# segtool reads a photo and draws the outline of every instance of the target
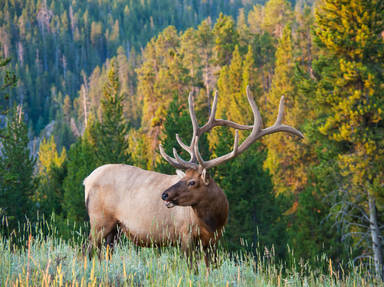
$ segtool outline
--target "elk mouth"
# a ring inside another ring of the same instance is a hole
[[[173,202],[175,201],[169,201],[165,200],[165,206],[168,208],[173,208],[173,207],[177,205]]]

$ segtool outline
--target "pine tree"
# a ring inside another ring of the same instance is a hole
[[[73,222],[77,222],[82,223],[87,217],[87,213],[84,200],[84,190],[83,181],[97,166],[97,159],[95,155],[95,150],[88,140],[87,132],[84,137],[80,138],[76,143],[72,145],[68,153],[67,168],[67,174],[63,183],[64,194],[63,203],[63,210],[65,213],[66,218]]]
[[[181,104],[181,100],[176,97],[175,96],[169,107],[166,118],[164,122],[164,126],[160,141],[164,148],[164,149],[167,154],[173,154],[173,148],[175,148],[180,156],[187,161],[190,160],[190,154],[181,148],[176,139],[176,135],[178,133],[183,142],[189,145],[193,133],[192,129],[192,125],[188,108],[185,102]],[[168,174],[175,174],[175,168],[162,158],[156,163],[155,170]],[[206,134],[203,134],[199,140],[199,150],[203,157],[204,158],[209,157],[208,152],[208,147]],[[207,114],[205,109],[200,109],[198,101],[195,106],[196,117],[202,122],[207,119],[203,119]]]
[[[63,148],[60,154],[58,153],[55,141],[53,136],[52,135],[48,141],[44,138],[40,144],[38,155],[39,157],[39,171],[40,175],[45,175],[49,174],[52,167],[55,166],[60,167],[63,163],[66,158],[66,152],[65,148]]]
[[[225,66],[221,69],[218,81],[218,100],[216,116],[218,118],[225,118],[242,124],[246,124],[252,122],[252,114],[246,94],[246,89],[247,85],[253,86],[252,79],[253,75],[252,71],[254,63],[253,58],[253,53],[251,47],[248,47],[248,52],[245,57],[244,62],[237,45],[233,52],[230,65]],[[211,131],[209,137],[210,147],[215,150],[214,145],[219,142],[219,130],[224,128],[220,127]],[[244,137],[245,133],[240,133],[240,140]]]
[[[33,209],[32,198],[35,187],[35,181],[33,176],[33,172],[35,161],[32,156],[28,147],[29,140],[28,137],[28,130],[26,125],[21,107],[10,110],[7,125],[4,133],[4,137],[1,141],[2,146],[1,150],[0,165],[0,205],[1,215],[7,217],[10,229],[17,227],[18,222],[23,222],[28,217],[33,216]]]
[[[181,149],[178,143],[177,143],[175,135],[178,134],[182,138],[184,142],[189,144],[190,140],[191,140],[192,130],[189,114],[187,111],[185,104],[180,104],[176,96],[171,103],[169,107],[167,115],[165,120],[164,125],[163,133],[160,139],[160,141],[164,148],[167,154],[173,154],[173,148],[176,148],[180,156],[186,160],[189,160],[189,154],[185,150]],[[161,159],[156,165],[155,169],[160,172],[168,174],[174,174],[176,169],[161,157]]]
[[[264,252],[264,247],[269,249],[274,246],[276,253],[280,258],[284,256],[286,240],[285,225],[282,217],[280,205],[278,201],[273,194],[271,179],[267,172],[263,171],[262,164],[265,157],[265,153],[261,151],[259,144],[254,144],[245,153],[226,163],[217,167],[214,172],[216,181],[226,194],[228,199],[230,208],[228,222],[224,236],[224,243],[229,249],[236,250],[243,248],[248,248],[242,242],[247,242],[249,248],[254,250],[255,246],[260,246]],[[233,148],[233,136],[230,130],[228,128],[219,130],[219,136],[220,140],[216,146],[215,153],[220,155],[226,153]]]
[[[264,30],[268,32],[278,38],[282,36],[285,25],[291,21],[292,15],[291,7],[290,3],[286,0],[269,0],[265,5],[264,11],[263,26]]]
[[[96,154],[99,160],[100,164],[109,163],[126,163],[129,161],[128,148],[128,142],[126,138],[128,131],[128,126],[123,115],[122,97],[120,94],[120,87],[116,64],[112,62],[108,75],[108,79],[104,86],[103,93],[103,97],[101,100],[101,121],[96,123],[93,136],[96,147]]]
[[[214,37],[213,32],[211,26],[211,20],[208,18],[201,23],[197,28],[196,34],[197,42],[197,50],[202,60],[201,66],[202,64],[203,79],[202,79],[205,87],[207,100],[209,106],[211,102],[211,89],[214,83],[215,78],[213,75],[213,58],[212,60],[214,41]]]
[[[5,68],[5,69],[0,71],[0,92],[2,92],[9,87],[14,87],[17,81],[17,79],[15,73],[7,69],[6,68],[10,62],[12,60],[9,58],[4,58],[0,56],[0,68]]]
[[[235,27],[235,24],[232,18],[228,16],[226,16],[221,13],[214,27],[213,32],[215,36],[215,45],[214,49],[216,53],[216,64],[220,66],[227,65],[230,63],[232,53],[234,49],[238,39],[238,34]]]
[[[370,219],[365,221],[367,228],[360,230],[361,222],[350,222],[349,226],[362,232],[367,232],[371,238],[371,248],[373,255],[376,273],[379,277],[384,278],[381,238],[377,213],[378,204],[383,200],[382,188],[384,153],[383,113],[384,105],[384,97],[382,88],[384,81],[382,72],[384,55],[384,42],[381,34],[384,29],[384,1],[368,1],[354,0],[350,1],[332,0],[325,0],[316,15],[317,24],[316,40],[324,54],[316,64],[315,69],[320,79],[317,85],[317,102],[323,113],[328,115],[319,128],[320,132],[327,136],[330,140],[343,145],[344,149],[337,159],[343,180],[339,184],[339,191],[347,190],[350,195],[349,200],[355,199],[355,203]]]
[[[284,96],[284,102],[287,111],[284,116],[284,122],[291,126],[300,127],[308,114],[300,109],[299,104],[300,101],[305,101],[305,99],[299,99],[297,92],[297,85],[294,80],[294,75],[295,61],[290,26],[286,26],[276,51],[276,64],[275,71],[272,82],[272,86],[268,96],[265,115],[267,119],[266,126],[271,126],[275,122],[281,97]],[[298,193],[303,189],[307,182],[306,163],[303,159],[305,156],[305,151],[303,145],[299,140],[285,134],[280,133],[264,139],[268,149],[268,153],[266,161],[264,165],[271,173],[273,180],[275,192],[280,193],[287,191],[294,193]]]
[[[48,141],[44,138],[40,145],[38,155],[39,183],[34,196],[39,213],[47,216],[48,218],[53,212],[60,215],[64,192],[62,186],[63,181],[66,174],[66,168],[64,163],[66,159],[66,151],[64,147],[60,154],[57,151],[56,144],[52,135]]]
[[[10,64],[11,60],[10,58],[5,58],[0,55],[0,106],[1,108],[3,106],[7,108],[9,104],[9,94],[7,93],[9,88],[15,87],[15,86],[17,82],[17,78],[15,74],[12,70],[11,70],[6,67]],[[0,139],[3,135],[2,134],[2,130],[0,130]],[[4,124],[0,119],[0,125]],[[0,116],[3,112],[4,111],[0,111]]]

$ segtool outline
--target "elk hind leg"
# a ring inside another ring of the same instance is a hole
[[[87,253],[90,259],[94,253],[95,249],[100,260],[101,256],[101,246],[104,239],[105,239],[108,245],[112,243],[115,236],[115,234],[114,230],[117,230],[117,224],[116,222],[111,220],[110,222],[106,221],[102,222],[105,224],[92,224],[91,222],[91,231],[89,235]]]
[[[111,255],[112,255],[114,248],[117,244],[121,236],[121,230],[119,224],[116,224],[109,234],[107,234],[105,238],[105,247],[108,248],[110,256]]]

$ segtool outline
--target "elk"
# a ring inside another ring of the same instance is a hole
[[[205,263],[209,264],[209,256],[210,250],[214,250],[217,242],[222,235],[228,216],[229,205],[225,194],[208,174],[206,170],[234,158],[244,152],[250,145],[263,136],[278,132],[286,132],[303,138],[301,132],[292,127],[282,124],[284,108],[284,97],[281,98],[277,119],[273,126],[262,129],[262,119],[254,100],[247,87],[247,97],[253,113],[254,119],[253,125],[243,125],[228,120],[216,119],[215,115],[218,97],[216,91],[208,121],[205,125],[199,127],[195,113],[192,93],[188,96],[189,109],[193,130],[192,140],[188,147],[176,133],[176,138],[181,147],[190,154],[189,161],[182,159],[174,148],[172,157],[166,154],[161,144],[159,146],[160,153],[165,160],[177,169],[177,175],[168,175],[142,169],[132,166],[120,164],[108,164],[97,168],[84,180],[85,190],[85,201],[90,220],[91,230],[89,237],[89,251],[94,247],[99,247],[104,239],[107,245],[113,246],[119,228],[131,240],[138,246],[159,246],[180,244],[183,251],[190,257],[195,247],[199,244],[205,252]],[[233,148],[231,152],[217,158],[205,161],[199,151],[198,141],[201,136],[217,126],[225,126],[236,129]],[[250,134],[239,146],[239,139],[238,130],[251,130]]]

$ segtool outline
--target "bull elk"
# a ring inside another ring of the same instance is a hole
[[[160,143],[159,148],[164,159],[177,169],[177,175],[168,175],[142,169],[132,166],[120,164],[108,164],[97,168],[84,180],[85,190],[85,201],[90,220],[91,230],[89,238],[89,252],[94,246],[99,247],[103,240],[109,245],[113,245],[119,229],[138,246],[159,246],[180,244],[183,251],[189,256],[198,243],[205,252],[205,261],[208,266],[208,250],[213,250],[218,240],[222,235],[224,226],[227,221],[229,207],[226,195],[208,174],[208,169],[223,163],[243,153],[250,145],[263,136],[277,132],[286,132],[303,138],[302,133],[292,127],[282,124],[284,108],[284,97],[281,98],[277,120],[273,126],[263,129],[261,116],[254,100],[247,87],[247,97],[253,113],[254,119],[253,125],[242,125],[228,120],[216,119],[217,93],[214,98],[208,122],[200,128],[195,114],[192,94],[189,95],[189,110],[193,128],[193,136],[189,146],[185,144],[176,133],[176,138],[181,147],[190,154],[190,160],[186,161],[180,157],[174,148],[172,157],[166,154]],[[227,126],[236,129],[233,149],[230,153],[207,161],[203,159],[199,151],[198,141],[201,135],[218,126]],[[238,130],[251,130],[250,135],[239,145]]]

